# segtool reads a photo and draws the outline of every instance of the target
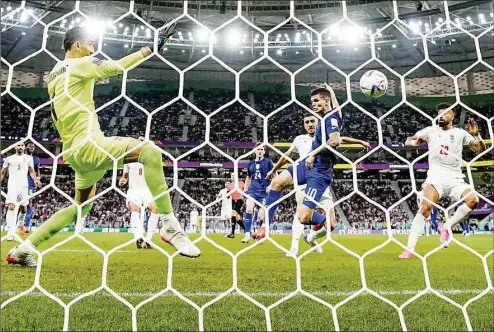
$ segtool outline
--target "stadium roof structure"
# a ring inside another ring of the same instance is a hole
[[[370,34],[374,34],[377,57],[392,67],[413,67],[425,58],[421,35],[426,33],[430,58],[445,68],[459,72],[477,60],[475,44],[472,37],[460,30],[458,26],[474,35],[479,35],[493,25],[493,5],[491,0],[448,1],[452,24],[446,24],[446,18],[441,8],[443,1],[396,1],[398,17],[408,25],[398,22],[382,30],[394,17],[393,1],[379,0],[361,0],[347,1],[348,18],[359,27],[343,19],[341,1],[300,0],[295,2],[295,20],[290,20],[268,36],[268,48],[271,56],[287,67],[304,64],[316,57],[318,38],[308,27],[322,33],[322,55],[339,68],[351,70],[370,58]],[[262,33],[238,19],[212,34],[188,18],[181,18],[178,23],[178,34],[170,40],[164,55],[173,62],[182,63],[184,67],[195,62],[208,52],[209,38],[213,38],[213,51],[218,58],[227,59],[234,65],[245,65],[262,56],[265,42]],[[152,30],[143,25],[141,21],[129,15],[115,23],[111,23],[129,10],[129,1],[81,1],[80,10],[92,20],[76,14],[50,26],[47,48],[59,57],[63,58],[62,41],[63,35],[68,28],[79,25],[103,30],[103,46],[110,57],[122,57],[131,48],[150,44],[153,39]],[[2,57],[12,63],[39,49],[43,27],[23,11],[17,10],[20,3],[2,1]],[[260,29],[266,32],[287,19],[290,13],[290,2],[285,0],[255,1],[242,1],[242,15]],[[209,0],[189,0],[188,5],[188,14],[212,31],[237,15],[237,1]],[[157,1],[137,0],[134,7],[135,14],[155,28],[161,27],[167,20],[175,18],[183,13],[183,0]],[[74,10],[74,1],[56,1],[39,0],[26,2],[26,7],[30,13],[46,24]],[[492,63],[493,59],[492,30],[478,40],[485,61]],[[420,76],[434,76],[440,73],[430,66],[423,66],[413,74]],[[36,68],[51,68],[53,64],[36,61]],[[259,65],[254,68],[260,71],[264,68]],[[29,68],[29,63],[21,65]]]

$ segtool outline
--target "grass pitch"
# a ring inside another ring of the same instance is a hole
[[[134,306],[167,287],[167,276],[172,265],[170,285],[200,307],[233,287],[233,260],[230,256],[203,239],[197,244],[203,253],[198,259],[188,259],[176,256],[170,266],[167,257],[157,250],[137,250],[134,243],[108,256],[107,286]],[[39,285],[66,303],[102,285],[103,256],[78,238],[43,256]],[[238,288],[263,305],[269,306],[296,289],[296,262],[270,242],[263,242],[240,255],[237,260]],[[362,288],[362,278],[358,260],[331,243],[326,243],[323,254],[310,253],[300,260],[302,289],[333,306]],[[418,259],[403,261],[396,258],[403,250],[394,243],[390,243],[364,259],[365,278],[368,287],[399,306],[426,287],[422,262]],[[426,260],[431,286],[461,305],[488,287],[486,274],[480,258],[456,244],[447,249],[441,249]],[[95,294],[85,297],[71,306],[68,326],[69,330],[132,330],[131,309],[103,289]],[[64,308],[35,289],[33,292],[14,301],[2,309],[1,329],[5,331],[16,330],[63,330]],[[165,330],[199,330],[199,315],[197,310],[170,291],[137,309],[137,328],[142,331]],[[365,292],[337,309],[337,317],[340,330],[401,330],[398,312],[391,305]],[[246,299],[234,292],[204,309],[204,330],[266,330],[267,325],[265,311]],[[327,307],[303,295],[297,295],[270,310],[271,330],[313,330],[326,331],[335,329],[332,313]],[[433,294],[428,293],[409,304],[403,311],[407,330],[466,330],[467,326],[461,310]],[[2,242],[1,303],[34,285],[35,269],[7,265],[4,258],[8,250],[14,246],[14,242]],[[474,331],[494,331],[494,295],[492,291],[468,306],[467,310]],[[333,235],[333,239],[359,255],[385,242],[388,237],[380,235],[357,236]],[[475,235],[468,238],[458,238],[483,256],[491,252],[487,259],[491,283],[494,275],[493,235]],[[127,233],[86,233],[84,237],[106,252],[130,240],[132,235]],[[207,235],[210,239],[234,253],[248,246],[240,243],[241,235],[232,240],[219,235]],[[420,237],[417,250],[421,255],[439,246],[438,236]],[[72,234],[60,233],[39,248],[42,252]],[[292,238],[288,235],[274,235],[273,239],[288,250]],[[174,250],[155,235],[153,241],[171,254]],[[302,241],[300,245],[300,255],[310,247]],[[395,236],[404,244],[407,236]]]

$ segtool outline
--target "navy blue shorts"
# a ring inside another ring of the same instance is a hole
[[[314,209],[317,207],[315,202],[319,202],[327,188],[331,185],[333,177],[333,173],[331,168],[314,168],[310,170],[307,169],[305,163],[305,159],[297,163],[297,184],[302,185],[306,184],[305,196],[311,197],[314,201],[304,198],[303,204],[309,208]],[[293,164],[287,168],[293,179]]]
[[[306,174],[308,170],[307,169],[305,165],[305,159],[302,159],[297,165],[297,182],[295,182],[299,185],[303,185],[306,184]],[[293,170],[293,165],[291,165],[286,169],[290,174],[293,180],[294,177]]]
[[[261,191],[255,190],[257,191],[250,191],[250,190],[246,193],[259,203],[263,205],[265,204],[265,200],[267,196],[266,191]]]

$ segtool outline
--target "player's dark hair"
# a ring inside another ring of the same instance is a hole
[[[260,141],[256,142],[255,147],[256,148],[261,145],[263,144],[261,143],[263,142]]]
[[[83,28],[79,27],[74,27],[66,32],[64,38],[63,44],[66,52],[70,50],[75,42],[77,41],[81,41],[87,39],[88,39],[88,34]]]
[[[454,111],[451,107],[452,105],[448,103],[441,103],[436,106],[436,111],[448,109],[452,109],[450,110]]]
[[[312,89],[310,93],[310,97],[311,97],[318,94],[324,95],[325,97],[330,98],[331,95],[330,94],[328,90],[324,87],[318,87],[313,89]]]

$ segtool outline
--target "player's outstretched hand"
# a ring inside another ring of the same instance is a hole
[[[314,160],[315,160],[315,156],[313,155],[309,155],[311,156],[307,157],[305,163],[308,170],[312,169]]]
[[[365,149],[367,151],[371,149],[371,146],[369,142],[365,141],[361,141],[360,143]]]
[[[123,177],[121,178],[120,178],[119,182],[119,186],[121,187],[125,187],[127,183],[127,180]]]
[[[171,37],[177,32],[176,27],[177,23],[176,22],[163,29],[158,37],[158,52],[162,52],[161,51],[169,39]],[[166,24],[169,22],[165,23]]]
[[[468,120],[468,131],[471,135],[476,136],[477,136],[479,132],[478,125],[474,119],[470,118]]]
[[[34,181],[35,183],[36,188],[41,188],[42,186],[42,185],[39,179],[37,179]]]

